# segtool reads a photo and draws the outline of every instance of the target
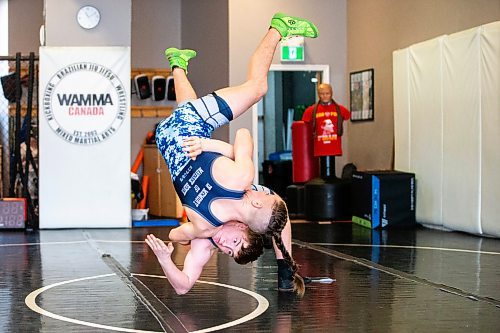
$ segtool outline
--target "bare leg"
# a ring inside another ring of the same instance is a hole
[[[186,74],[185,70],[179,67],[175,67],[172,72],[174,78],[174,82],[176,95],[176,102],[179,104],[186,101],[197,99],[197,95],[189,81]]]
[[[280,34],[275,28],[270,28],[250,59],[247,76],[247,81],[241,85],[233,87],[225,88],[216,91],[216,93],[226,101],[232,110],[234,119],[239,116],[262,98],[267,93],[267,75],[277,46],[281,38]]]

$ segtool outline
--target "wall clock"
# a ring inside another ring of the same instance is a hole
[[[77,21],[80,26],[85,29],[92,29],[96,27],[99,23],[100,21],[100,13],[98,9],[96,7],[92,6],[84,6],[79,9],[79,10],[77,14]]]

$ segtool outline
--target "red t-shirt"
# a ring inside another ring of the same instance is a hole
[[[316,136],[314,142],[314,157],[323,156],[331,156],[342,155],[342,151],[341,136],[338,136],[338,111],[339,109],[344,121],[350,119],[350,113],[343,105],[331,103],[329,104],[319,104],[316,113]],[[312,126],[313,122],[312,116],[314,108],[316,104],[314,104],[306,109],[303,115],[302,120]]]

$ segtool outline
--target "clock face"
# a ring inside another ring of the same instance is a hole
[[[98,9],[92,6],[85,6],[81,8],[80,9],[77,14],[77,21],[82,28],[86,29],[90,29],[94,28],[99,24],[100,18],[100,13]]]

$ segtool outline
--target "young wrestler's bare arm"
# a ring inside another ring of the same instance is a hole
[[[244,128],[237,131],[234,145],[218,140],[194,137],[191,137],[185,140],[183,145],[187,155],[193,159],[204,151],[217,152],[230,159],[230,161],[221,162],[226,184],[234,184],[235,188],[243,189],[252,184],[254,178],[253,149],[253,141],[250,132]]]
[[[198,238],[208,238],[213,236],[216,232],[216,228],[211,227],[201,228],[197,227],[197,225],[192,222],[187,222],[178,227],[171,230],[169,234],[169,238],[171,241],[178,242],[185,245],[189,243],[189,241]]]
[[[234,146],[234,161],[236,165],[237,170],[240,171],[240,177],[242,178],[242,182],[246,184],[244,188],[251,185],[253,181],[255,174],[254,164],[252,159],[253,157],[253,140],[251,136],[250,131],[245,128],[240,128],[236,133],[235,141]]]
[[[208,239],[194,239],[191,243],[191,248],[185,257],[183,270],[181,271],[172,260],[171,256],[174,250],[172,243],[165,244],[162,240],[151,234],[146,237],[146,242],[156,255],[164,273],[177,294],[181,295],[187,293],[193,286],[201,274],[203,268],[213,254],[216,250]]]

